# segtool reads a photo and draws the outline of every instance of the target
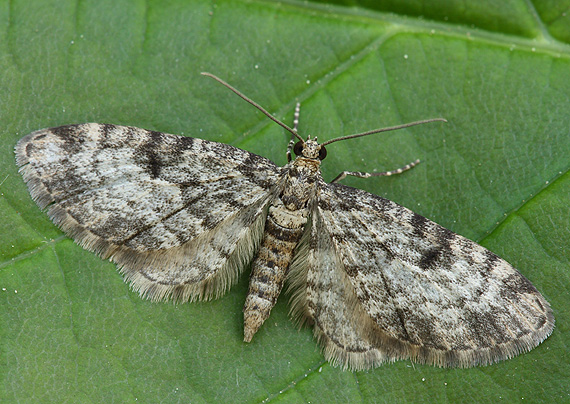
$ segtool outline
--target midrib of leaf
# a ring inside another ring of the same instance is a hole
[[[410,16],[402,16],[398,14],[386,13],[358,7],[350,7],[294,0],[284,0],[277,3],[270,0],[253,0],[249,2],[280,10],[288,7],[292,10],[312,15],[321,14],[323,19],[334,19],[372,25],[380,23],[387,24],[388,28],[392,35],[400,32],[413,33],[435,33],[456,38],[466,38],[473,41],[479,41],[490,44],[520,49],[537,50],[555,57],[559,57],[563,54],[570,55],[570,46],[553,38],[540,18],[534,6],[529,0],[525,0],[528,6],[529,10],[541,35],[535,38],[528,38],[481,29],[468,27],[464,25],[442,22]]]
[[[534,192],[530,192],[528,196],[522,199],[520,204],[504,214],[501,219],[497,221],[491,226],[483,237],[478,240],[479,243],[483,243],[488,238],[495,234],[496,231],[502,227],[503,223],[515,215],[524,219],[519,213],[526,206],[537,198],[542,197],[542,194],[552,187],[566,175],[570,172],[570,168],[567,168],[563,171],[559,171],[550,179],[545,181],[545,183]]]
[[[540,41],[544,41],[548,43],[560,43],[550,35],[546,26],[540,17],[533,3],[529,0],[524,0],[526,4],[530,14],[533,18],[541,36],[542,37],[535,38]]]

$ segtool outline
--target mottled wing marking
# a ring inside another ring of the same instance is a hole
[[[354,369],[363,369],[396,359],[410,358],[415,361],[443,366],[465,367],[496,362],[530,350],[546,338],[555,326],[551,307],[529,281],[508,263],[484,248],[393,202],[358,189],[321,182],[318,207],[313,214],[313,227],[294,261],[292,280],[294,315],[307,318],[315,323],[315,333],[323,343],[326,359]]]
[[[324,225],[321,215],[313,215],[314,222],[307,228],[293,261],[288,282],[291,304],[291,316],[301,324],[307,323],[313,325],[313,332],[323,349],[325,357],[333,366],[339,365],[356,370],[371,368],[377,364],[393,359],[383,351],[374,347],[367,337],[373,332],[382,333],[367,314],[359,302],[349,278],[343,270],[342,263],[329,234],[323,231]]]
[[[21,139],[16,148],[17,161],[32,196],[42,209],[47,207],[50,218],[82,246],[116,262],[135,289],[153,299],[172,297],[182,299],[198,299],[216,297],[225,292],[236,280],[241,270],[251,259],[261,239],[267,206],[273,196],[270,191],[280,175],[280,169],[267,159],[225,144],[114,125],[82,124],[37,131]]]
[[[292,316],[300,322],[312,323],[327,360],[351,369],[367,369],[388,361],[407,358],[421,363],[463,367],[492,363],[532,349],[552,332],[554,321],[551,307],[531,283],[508,263],[486,249],[386,199],[350,187],[324,183],[320,171],[321,160],[327,155],[323,145],[364,134],[334,139],[321,145],[309,138],[294,145],[296,159],[280,169],[267,159],[225,144],[112,125],[84,124],[41,130],[24,137],[16,146],[17,162],[33,198],[63,230],[84,247],[116,262],[135,290],[152,299],[207,299],[222,296],[236,281],[241,271],[254,257],[248,295],[244,306],[245,340],[249,342],[275,305],[285,279],[291,292]],[[388,175],[393,172],[371,174],[344,172],[336,180],[346,175]]]

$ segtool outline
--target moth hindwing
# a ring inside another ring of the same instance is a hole
[[[23,137],[16,146],[16,160],[33,199],[59,227],[83,247],[117,263],[122,274],[142,296],[155,300],[204,300],[221,297],[236,282],[241,272],[251,263],[250,284],[244,307],[244,339],[249,342],[268,316],[286,282],[291,296],[291,316],[300,323],[310,323],[326,357],[332,364],[356,370],[372,368],[384,362],[405,359],[436,365],[465,367],[490,364],[532,349],[553,331],[554,319],[549,303],[522,274],[492,252],[385,198],[336,183],[347,175],[366,177],[372,174],[344,171],[331,183],[325,183],[320,172],[321,162],[326,156],[325,144],[419,123],[413,123],[330,140],[321,144],[309,137],[305,141],[297,133],[298,107],[294,128],[278,123],[292,133],[288,164],[280,168],[264,157],[221,143],[122,126],[91,123],[40,130]],[[274,120],[269,113],[231,87],[235,92]],[[400,170],[372,175],[391,175],[412,167],[417,161]]]

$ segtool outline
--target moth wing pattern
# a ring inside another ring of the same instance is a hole
[[[267,159],[226,144],[150,131],[132,127],[90,123],[35,131],[21,139],[16,146],[16,159],[33,198],[57,225],[83,247],[117,263],[124,276],[140,294],[155,300],[167,299],[193,300],[216,298],[226,292],[237,280],[239,274],[250,261],[262,237],[267,205],[280,169]]]
[[[269,160],[231,145],[130,127],[95,123],[65,126],[37,131],[22,138],[15,147],[16,161],[34,200],[64,232],[85,248],[117,263],[126,280],[143,296],[153,299],[200,300],[220,297],[236,282],[241,272],[253,260],[250,287],[244,308],[244,341],[249,341],[270,313],[286,280],[291,297],[291,315],[300,323],[310,323],[329,363],[360,371],[400,359],[446,367],[467,367],[490,364],[529,351],[549,336],[555,326],[551,306],[523,275],[501,258],[481,246],[385,198],[335,183],[348,175],[365,177],[397,174],[412,168],[419,160],[397,170],[381,173],[342,172],[330,185],[323,181],[319,167],[326,154],[325,146],[334,142],[446,119],[435,118],[339,137],[319,144],[316,138],[304,140],[297,134],[300,103],[296,105],[293,129],[274,118],[269,112],[212,73],[202,73],[217,80],[292,134],[287,153],[289,164],[280,168]],[[291,162],[291,149],[297,157]]]
[[[549,336],[554,326],[554,318],[549,304],[528,280],[508,263],[483,247],[391,201],[355,188],[320,181],[319,199],[314,204],[311,229],[306,231],[291,268],[291,290],[292,315],[300,321],[314,323],[314,333],[322,345],[325,357],[331,363],[358,370],[374,367],[384,362],[401,359],[447,367],[468,367],[493,363],[532,349]]]

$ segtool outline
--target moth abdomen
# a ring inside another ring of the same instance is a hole
[[[293,256],[293,252],[303,233],[307,218],[307,213],[305,209],[293,211],[288,210],[279,197],[275,202],[270,206],[265,226],[264,236],[256,257],[253,261],[248,293],[244,306],[244,341],[249,342],[262,324],[267,319],[281,292]]]

